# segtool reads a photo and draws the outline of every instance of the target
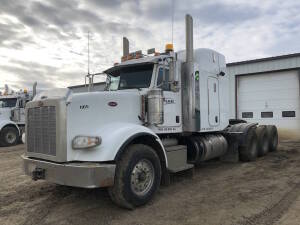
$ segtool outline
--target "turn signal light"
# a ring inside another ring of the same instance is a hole
[[[101,139],[100,137],[92,136],[76,136],[72,141],[72,148],[75,149],[85,149],[94,147],[100,145],[102,140]]]

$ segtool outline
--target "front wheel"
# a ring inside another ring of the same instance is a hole
[[[1,130],[0,137],[0,141],[2,146],[12,146],[17,144],[19,140],[19,134],[18,130],[14,127],[7,126],[9,127],[5,127]]]
[[[112,200],[118,205],[126,208],[131,209],[137,206],[140,206],[145,204],[152,199],[159,187],[161,178],[161,167],[160,160],[158,156],[154,150],[150,147],[142,144],[133,144],[128,147],[125,151],[121,158],[117,163],[115,177],[114,186],[109,188],[109,193]]]

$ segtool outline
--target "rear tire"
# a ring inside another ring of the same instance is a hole
[[[258,155],[259,157],[263,156],[267,154],[269,150],[269,143],[268,136],[266,128],[266,126],[260,126],[256,128],[257,141]]]
[[[161,179],[161,167],[160,160],[158,156],[154,150],[150,147],[142,144],[133,144],[128,147],[125,152],[121,158],[117,163],[115,176],[114,185],[108,189],[111,198],[113,202],[120,206],[128,209],[132,209],[135,207],[143,205],[150,201],[153,197],[157,191],[159,187]]]
[[[257,157],[257,136],[255,130],[255,128],[250,128],[247,133],[245,139],[244,143],[240,146],[239,150],[239,154],[240,160],[244,162],[255,161]]]
[[[17,144],[19,140],[19,133],[17,129],[14,127],[8,126],[6,127],[5,127],[1,130],[0,137],[1,146],[13,146]]]
[[[277,150],[278,142],[278,132],[276,126],[272,125],[267,125],[266,127],[268,139],[268,148],[270,152],[276,151]]]

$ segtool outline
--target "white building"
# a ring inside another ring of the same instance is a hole
[[[297,54],[293,54],[267,58],[246,61],[231,63],[227,64],[227,73],[230,77],[230,97],[231,109],[230,113],[232,118],[242,119],[251,122],[256,122],[264,124],[275,124],[278,128],[280,139],[300,139],[300,92],[299,88],[300,80],[300,53]]]

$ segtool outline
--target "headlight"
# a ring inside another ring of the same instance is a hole
[[[75,149],[84,149],[93,147],[97,146],[101,144],[101,139],[100,137],[90,136],[76,136],[72,141],[72,148]]]

